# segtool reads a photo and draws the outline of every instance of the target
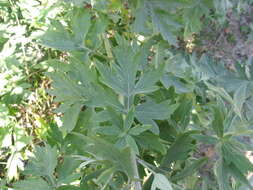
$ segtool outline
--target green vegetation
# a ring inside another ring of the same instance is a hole
[[[176,190],[253,190],[252,174],[253,170],[252,157],[253,143],[251,138],[253,134],[253,61],[253,18],[253,2],[249,0],[59,0],[0,0],[0,190]]]

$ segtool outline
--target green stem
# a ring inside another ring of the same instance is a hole
[[[135,152],[131,150],[131,163],[133,167],[134,173],[134,177],[135,181],[132,182],[132,186],[134,186],[134,190],[142,190],[141,183],[141,182],[137,180],[141,179],[139,177],[138,167],[137,164],[137,160]],[[124,104],[126,103],[124,103],[125,97],[121,95],[120,95],[119,98],[120,102]],[[126,105],[128,110],[126,111],[129,111],[129,97],[127,99],[127,103],[128,105]],[[123,119],[125,119],[124,116],[123,114]]]
[[[134,171],[134,178],[137,180],[135,181],[133,181],[134,190],[142,190],[141,183],[140,181],[136,181],[138,180],[139,180],[139,174],[138,169],[136,156],[134,152],[132,150],[131,155],[131,160]]]

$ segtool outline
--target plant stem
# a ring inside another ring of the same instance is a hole
[[[134,178],[137,180],[139,180],[139,176],[137,163],[136,156],[133,150],[131,153],[131,160],[134,171]],[[142,190],[141,183],[140,181],[133,181],[134,190]]]
[[[111,50],[112,49],[109,41],[106,35],[107,34],[102,34],[104,41],[104,43],[107,55],[110,60],[113,60],[113,54]]]

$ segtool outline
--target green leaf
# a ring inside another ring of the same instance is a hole
[[[151,190],[156,190],[157,188],[161,190],[173,190],[172,186],[168,179],[163,175],[158,173],[156,173],[155,175],[154,173],[154,178],[151,188]]]
[[[133,95],[135,83],[135,79],[138,66],[138,65],[134,58],[134,53],[131,46],[124,44],[125,45],[117,46],[113,51],[116,58],[117,64],[113,64],[111,69],[105,65],[98,62],[96,64],[97,67],[102,77],[101,83],[102,82],[108,86],[113,89],[118,93],[127,97],[129,97]]]
[[[148,34],[152,32],[150,25],[151,20],[149,16],[148,11],[146,8],[145,1],[143,0],[139,0],[137,3],[137,5],[133,12],[133,15],[134,13],[136,19],[135,20],[133,24],[133,31],[137,33],[144,34]]]
[[[162,161],[161,166],[163,168],[170,168],[170,164],[175,161],[180,160],[185,160],[187,157],[189,152],[192,150],[193,146],[192,143],[191,145],[192,140],[191,136],[190,136],[192,132],[187,132],[189,133],[186,133],[179,135],[175,141],[170,147],[167,151],[167,152]]]
[[[180,180],[186,178],[184,177],[192,176],[194,172],[200,168],[207,160],[207,158],[202,158],[200,159],[195,161],[189,166],[185,168],[179,173],[174,176],[171,177],[172,181],[175,181]]]
[[[134,121],[134,115],[135,117],[134,112],[134,108],[130,109],[131,110],[127,113],[124,123],[124,129],[126,130],[130,129]]]
[[[35,186],[36,188],[36,190],[53,190],[53,188],[46,182],[40,178],[36,179],[29,179],[21,181],[16,182],[14,185],[14,190],[34,190]]]
[[[76,125],[77,123],[79,114],[81,110],[82,104],[80,104],[79,102],[73,105],[69,107],[71,108],[67,108],[69,109],[64,113],[63,120],[62,130],[63,130],[68,133],[72,131]]]
[[[164,68],[165,65],[158,65],[160,66],[156,69],[152,69],[151,71],[146,72],[142,75],[140,79],[135,86],[135,94],[145,93],[149,93],[157,90],[159,88],[154,84],[160,79],[163,74]]]
[[[60,102],[65,102],[69,105],[67,107],[77,102],[81,102],[87,99],[89,94],[88,93],[90,89],[87,87],[85,90],[84,86],[78,85],[78,81],[67,74],[59,72],[55,73],[48,73],[48,76],[53,80],[53,84],[52,85],[53,89],[49,91],[50,94],[56,96],[55,101]],[[59,111],[62,112],[64,111]]]
[[[56,96],[55,101],[60,102],[64,102],[57,110],[62,113],[69,109],[72,105],[77,104],[72,108],[76,108],[73,115],[77,115],[77,108],[75,106],[79,105],[86,105],[92,107],[97,107],[110,106],[118,110],[122,110],[123,107],[118,100],[117,95],[113,91],[108,88],[103,87],[97,83],[97,77],[95,69],[87,64],[83,64],[76,61],[72,61],[65,70],[54,73],[48,73],[48,76],[53,79],[53,89],[49,91],[50,94]],[[72,112],[68,114],[72,115]],[[71,126],[70,128],[70,129],[74,126]]]
[[[75,134],[83,139],[87,144],[85,148],[85,149],[89,154],[94,155],[96,159],[101,160],[108,160],[108,161],[113,163],[116,169],[120,171],[125,172],[126,174],[129,178],[133,178],[134,176],[134,170],[132,165],[131,162],[130,155],[131,157],[130,149],[125,149],[121,150],[116,147],[115,145],[108,142],[100,138],[96,137],[90,137],[84,136],[78,133],[73,133]]]
[[[100,174],[108,168],[100,168],[102,169],[98,169],[93,172],[90,173],[86,175],[85,174],[81,181],[81,188],[83,184],[87,184],[89,181],[99,177],[99,175],[102,175]]]
[[[81,174],[75,173],[74,173],[77,168],[79,167],[80,163],[81,162],[77,160],[72,157],[68,156],[65,156],[64,159],[63,163],[58,166],[60,167],[57,167],[58,179],[58,184],[68,184],[80,178]]]
[[[43,35],[39,37],[39,42],[43,45],[47,47],[52,48],[63,51],[67,51],[80,50],[83,48],[77,45],[75,41],[73,36],[69,33],[61,23],[53,20],[52,25]]]
[[[119,101],[117,94],[112,91],[111,89],[103,87],[102,86],[93,84],[92,88],[90,85],[89,99],[90,99],[86,104],[87,106],[94,107],[111,107],[116,110],[121,112],[124,108],[122,104]]]
[[[177,77],[176,77],[173,75],[169,73],[165,73],[161,80],[161,81],[164,87],[168,89],[169,88],[172,86],[175,88],[176,93],[180,94],[183,93],[187,93],[192,92],[193,88],[192,90],[191,86],[186,83],[184,83]]]
[[[185,23],[185,36],[186,38],[193,34],[194,33],[199,33],[202,28],[202,23],[201,18],[203,15],[207,15],[208,17],[210,7],[207,6],[206,3],[202,2],[197,2],[199,3],[192,3],[192,5],[184,10],[183,13],[185,15],[183,15]]]
[[[139,155],[139,149],[136,143],[134,138],[129,135],[126,135],[125,140],[126,138],[126,142],[133,151],[138,155]]]
[[[230,95],[226,92],[224,88],[220,87],[217,87],[211,84],[206,82],[205,84],[206,84],[208,88],[219,95],[231,104],[233,105],[233,100]]]
[[[107,187],[105,186],[111,181],[109,180],[113,177],[115,170],[115,168],[111,168],[104,170],[97,179],[96,182],[100,184],[103,184],[103,187]]]
[[[143,124],[147,125],[151,125],[154,127],[150,130],[156,134],[160,133],[159,132],[159,129],[155,122],[152,120],[164,120],[169,119],[170,115],[174,112],[177,106],[176,104],[171,105],[170,103],[169,105],[169,101],[165,101],[158,104],[152,101],[147,101],[149,102],[146,102],[137,106],[136,108],[136,112],[135,113],[138,120]]]
[[[51,124],[49,125],[50,129],[48,131],[48,135],[47,140],[50,145],[54,144],[54,145],[58,143],[58,144],[62,144],[63,142],[63,135],[58,126],[56,125],[58,124]]]
[[[105,135],[113,136],[117,136],[121,134],[122,133],[122,129],[117,126],[113,125],[111,126],[100,126],[96,129],[95,130],[97,133]]]
[[[134,137],[137,143],[142,147],[147,150],[154,150],[159,152],[163,154],[167,153],[166,152],[166,149],[164,145],[162,144],[160,138],[159,140],[159,136],[153,134],[153,133],[148,132],[144,132],[137,136]]]
[[[79,45],[83,45],[85,37],[89,30],[90,26],[90,15],[88,11],[86,11],[82,8],[78,9],[77,7],[75,10],[74,8],[74,13],[72,21],[72,28],[74,33],[75,39],[77,43],[82,43]]]
[[[185,98],[188,96],[184,96],[177,102],[180,102],[179,105],[171,117],[172,118],[176,121],[177,125],[181,127],[183,130],[187,128],[190,122],[191,117],[192,113],[193,105],[193,101],[191,99]]]
[[[173,14],[169,11],[172,7],[173,10],[173,2],[169,1],[170,2],[163,0],[161,1],[148,1],[148,7],[150,8],[152,21],[153,25],[156,29],[156,30],[160,32],[163,38],[173,45],[177,45],[177,37],[174,33],[179,30],[179,28],[182,26],[177,22],[176,22]],[[175,11],[176,7],[176,5],[174,9]]]
[[[107,111],[106,109],[108,115],[110,118],[110,122],[114,125],[119,128],[122,128],[123,124],[123,120],[121,115],[114,109],[110,108],[112,107],[107,107]]]
[[[243,154],[241,149],[237,148],[234,144],[228,142],[222,145],[222,153],[225,160],[228,165],[231,163],[232,163],[243,173],[245,173],[249,171],[253,171],[253,165]]]
[[[244,103],[245,103],[247,96],[246,97],[246,92],[248,85],[248,83],[246,82],[238,88],[235,92],[233,100],[234,100],[235,112],[236,112],[238,116],[242,118],[242,108]]]
[[[150,125],[138,125],[134,127],[129,130],[129,134],[132,135],[137,136],[144,132],[148,130],[153,126]]]
[[[97,117],[99,114],[97,115],[93,108],[89,108],[87,107],[86,109],[81,111],[79,115],[79,117],[75,128],[74,131],[92,130],[94,128],[95,130],[98,125],[99,127],[99,122],[103,122],[101,120],[105,119],[103,118],[102,117],[100,121],[99,119],[97,119]]]
[[[221,110],[217,107],[213,107],[214,118],[212,122],[212,126],[218,137],[222,137],[223,135],[224,130],[224,126],[223,122],[224,120],[224,116]]]
[[[56,189],[57,190],[82,190],[80,188],[72,185],[65,185],[63,186],[62,186]]]
[[[233,176],[235,178],[242,183],[246,185],[251,189],[253,189],[249,181],[244,175],[234,164],[230,164],[228,167],[228,170]]]
[[[83,8],[79,9],[75,8],[74,15],[72,21],[72,29],[74,34],[73,35],[69,32],[66,29],[60,22],[54,21],[51,22],[51,27],[41,36],[39,38],[40,43],[45,46],[51,48],[57,49],[63,51],[68,51],[83,50],[87,49],[84,46],[84,40],[90,26],[90,16],[88,12],[85,12]]]
[[[68,73],[69,77],[74,81],[78,83],[78,81],[80,85],[87,85],[91,83],[96,83],[97,81],[97,74],[95,68],[90,66],[88,63],[83,63],[82,60],[79,59],[73,56],[73,57],[70,58],[70,61]],[[60,66],[61,68],[64,63],[63,63]],[[63,72],[61,69],[60,72]]]
[[[97,18],[94,20],[92,20],[92,24],[86,36],[85,44],[86,46],[92,48],[90,49],[95,49],[101,46],[103,41],[101,36],[104,32],[105,34],[106,27],[108,26],[109,22],[108,17],[105,16],[107,15],[99,14]]]
[[[214,168],[218,184],[219,188],[219,190],[231,190],[231,187],[229,183],[229,179],[227,167],[226,167],[221,159],[219,159],[216,163]]]
[[[139,65],[141,53],[140,49],[135,50],[131,45],[126,44],[122,38],[118,38],[120,45],[113,48],[113,53],[116,59],[116,63],[111,64],[110,68],[108,65],[97,62],[96,66],[99,71],[101,75],[101,82],[105,84],[109,87],[116,91],[117,93],[122,95],[128,98],[136,94],[143,93],[149,93],[154,91],[158,89],[158,88],[155,84],[160,78],[162,74],[164,69],[164,65],[160,65],[157,69],[151,69],[142,73],[138,82],[136,76]]]
[[[191,137],[203,143],[208,144],[216,144],[218,143],[218,139],[212,136],[202,135],[196,134],[190,135],[193,136]]]
[[[30,157],[30,159],[27,166],[25,170],[25,173],[30,174],[37,176],[41,176],[45,177],[49,179],[52,179],[57,163],[57,153],[56,148],[53,148],[48,145],[44,146],[46,147],[38,147],[40,146],[35,147],[34,153],[34,157]]]

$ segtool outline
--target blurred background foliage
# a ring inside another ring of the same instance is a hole
[[[40,143],[43,138],[45,138],[50,123],[54,121],[52,97],[48,96],[45,90],[49,87],[50,83],[49,79],[42,74],[47,68],[43,62],[50,57],[58,56],[56,52],[52,52],[43,48],[34,41],[31,37],[32,33],[37,31],[44,27],[50,18],[54,18],[58,13],[52,9],[56,2],[22,1],[1,1],[0,18],[1,22],[0,27],[1,50],[0,67],[0,105],[1,109],[0,124],[1,165],[0,175],[9,181],[20,178],[19,171],[23,169],[24,165],[24,161],[29,153],[32,145]]]

